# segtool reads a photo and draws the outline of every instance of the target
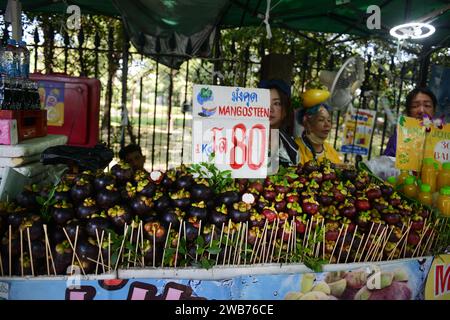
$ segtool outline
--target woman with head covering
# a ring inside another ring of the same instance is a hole
[[[270,129],[279,129],[279,165],[288,166],[296,165],[298,162],[298,152],[297,154],[298,147],[295,141],[291,135],[292,130],[293,114],[291,108],[290,93],[291,95],[290,87],[282,80],[275,79],[273,80],[262,80],[259,85],[260,88],[270,89]]]
[[[436,97],[430,89],[426,88],[416,88],[409,92],[406,98],[406,113],[408,117],[412,117],[421,120],[423,119],[424,115],[429,115],[427,116],[433,117],[437,105],[437,101]],[[397,132],[395,131],[393,135],[390,138],[388,142],[385,150],[383,155],[396,157]]]
[[[302,164],[314,159],[321,163],[325,158],[334,163],[340,163],[342,162],[337,151],[329,144],[326,141],[331,130],[331,117],[330,113],[331,109],[328,105],[324,103],[329,96],[329,91],[312,89],[307,91],[303,95],[303,108],[298,114],[297,121],[304,126],[304,130],[301,136],[296,139],[296,141],[299,146],[298,152],[299,154],[299,163]]]

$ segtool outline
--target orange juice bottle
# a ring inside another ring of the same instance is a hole
[[[447,217],[450,217],[450,187],[448,186],[440,189],[440,193],[438,198],[437,201],[437,206],[441,214]]]
[[[443,163],[442,168],[439,172],[437,179],[437,188],[439,191],[442,187],[449,186],[450,186],[450,162],[445,162],[447,163]]]
[[[431,189],[429,185],[427,184],[422,184],[420,187],[420,191],[418,194],[418,198],[419,202],[425,205],[432,206],[433,202],[433,198],[431,193]]]
[[[422,183],[429,184],[431,189],[431,193],[434,193],[436,190],[436,170],[435,163],[433,158],[424,158],[423,161],[421,173],[421,179]]]
[[[408,197],[414,199],[417,197],[417,193],[418,193],[417,187],[415,183],[415,180],[413,176],[408,176],[410,177],[406,178],[405,183],[403,189],[403,193]]]
[[[399,186],[403,185],[407,177],[408,178],[410,176],[408,171],[406,170],[401,170],[401,172],[400,174],[397,178],[397,186]]]

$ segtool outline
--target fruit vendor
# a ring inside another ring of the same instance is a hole
[[[416,88],[409,92],[406,98],[406,112],[407,116],[422,120],[425,114],[429,115],[432,118],[436,109],[437,101],[436,97],[430,89],[426,88]],[[383,155],[389,156],[396,157],[397,135],[397,131],[395,130],[393,135],[390,138],[388,142],[385,150]]]
[[[298,151],[299,155],[299,163],[303,164],[313,159],[315,159],[320,162],[325,158],[329,159],[332,163],[340,163],[342,162],[337,151],[329,144],[325,141],[327,138],[331,129],[331,117],[330,113],[331,109],[328,105],[323,102],[329,97],[329,91],[312,89],[313,90],[307,90],[303,95],[303,107],[297,115],[297,121],[304,126],[305,129],[300,137],[296,138],[296,141],[299,147]]]
[[[291,94],[290,86],[282,80],[274,79],[272,80],[262,80],[259,85],[260,88],[270,89],[270,97],[271,101],[270,108],[270,129],[279,129],[279,165],[286,166],[292,166],[298,164],[298,146],[291,135],[292,131],[292,124],[290,120],[293,119],[293,115],[290,98]]]
[[[130,165],[135,171],[138,170],[144,170],[144,165],[146,158],[142,153],[141,147],[135,144],[131,144],[126,146],[119,151],[119,156],[120,160],[124,161]]]

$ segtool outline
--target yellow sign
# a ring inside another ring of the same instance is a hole
[[[426,283],[425,290],[425,300],[450,300],[450,255],[440,255],[435,257],[429,272]]]
[[[421,125],[420,121],[414,118],[401,116],[399,119],[397,127],[397,134],[396,167],[401,170],[409,170],[420,171],[423,155],[425,136],[425,128]]]
[[[450,162],[450,124],[446,124],[440,129],[433,126],[430,131],[427,135],[425,147],[425,158],[434,158],[440,166],[446,162]]]

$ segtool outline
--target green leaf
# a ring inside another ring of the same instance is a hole
[[[406,121],[405,117],[402,115],[399,120],[399,122],[400,126],[404,126],[404,125]]]
[[[222,250],[221,248],[217,247],[211,247],[205,250],[207,251],[207,252],[211,254],[219,254]]]
[[[201,235],[197,237],[196,242],[197,245],[202,248],[204,247],[205,243],[204,239],[202,235]]]
[[[196,254],[199,255],[203,255],[203,254],[205,250],[204,248],[200,247],[199,246],[196,250]]]
[[[188,253],[187,252],[185,248],[180,246],[178,251],[179,253],[184,255],[184,254]]]

